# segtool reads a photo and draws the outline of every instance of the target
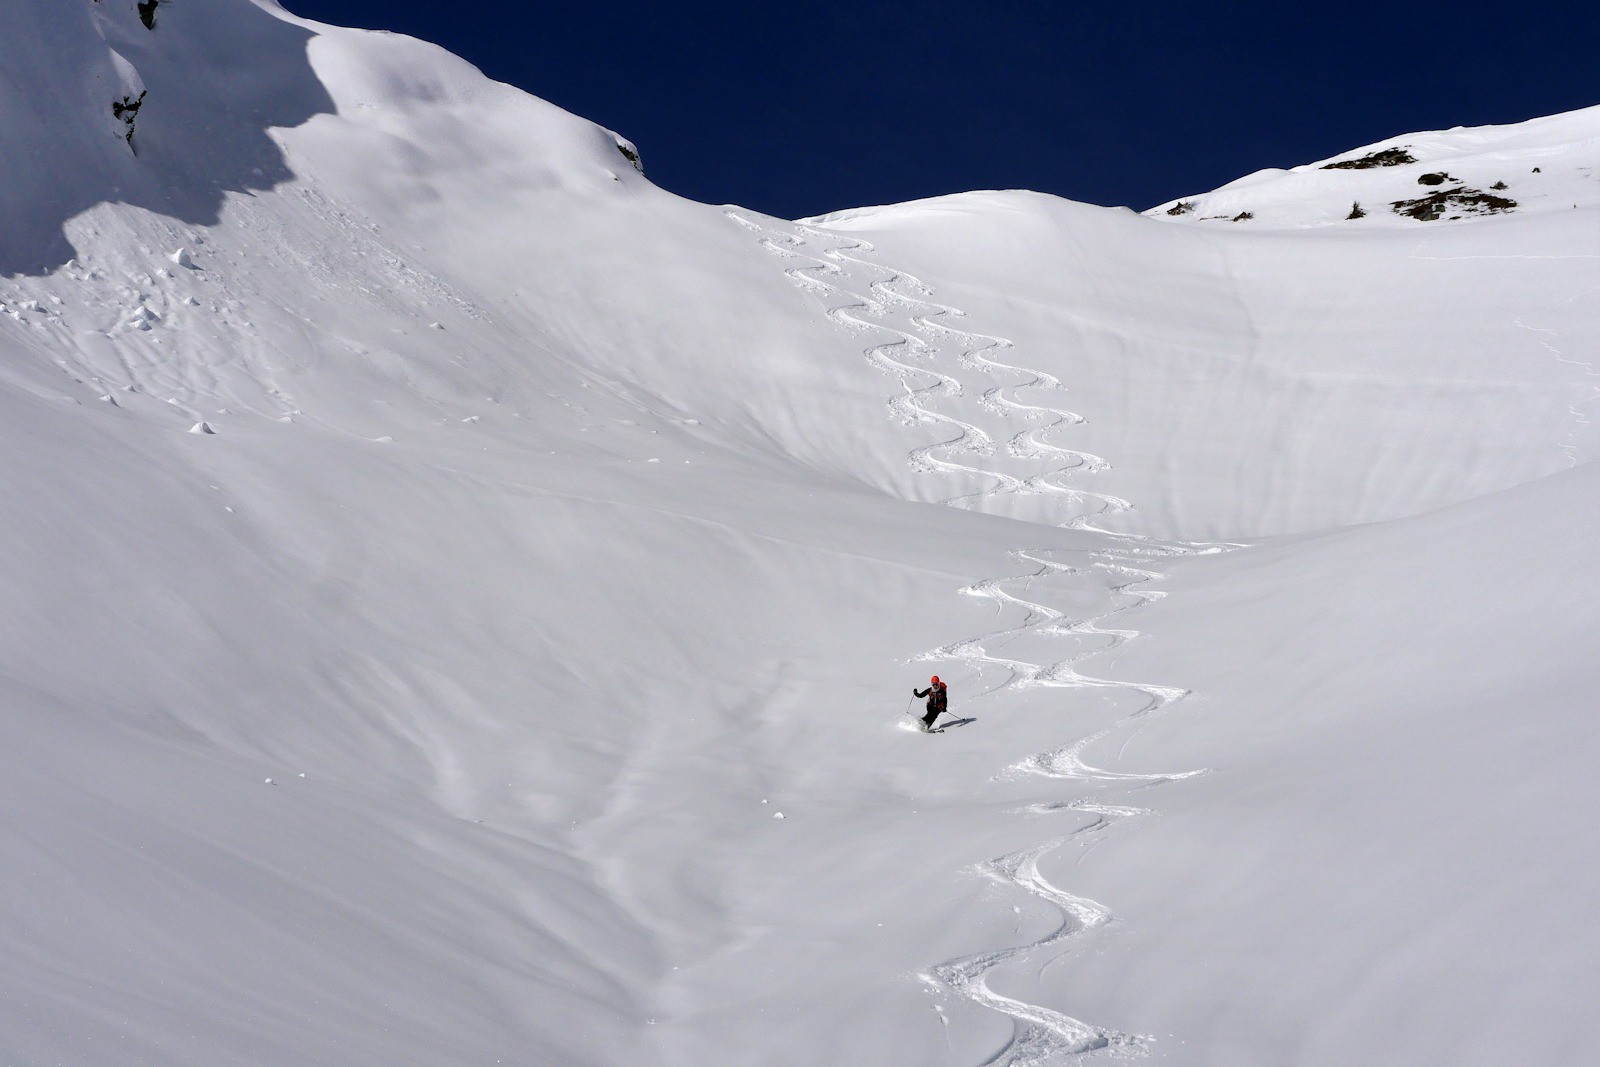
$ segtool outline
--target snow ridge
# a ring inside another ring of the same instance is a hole
[[[851,332],[880,331],[893,339],[868,346],[862,354],[875,366],[898,377],[903,393],[887,400],[891,414],[907,426],[925,422],[947,427],[954,435],[909,452],[913,470],[954,476],[975,486],[941,502],[978,511],[1002,497],[1048,495],[1066,504],[1062,527],[1095,532],[1112,544],[1086,553],[1087,570],[1050,558],[1055,552],[1019,550],[1014,555],[1035,568],[1020,575],[985,579],[960,591],[1023,611],[1019,624],[924,652],[918,661],[958,660],[981,676],[986,670],[1004,672],[1004,679],[981,695],[1038,687],[1114,689],[1140,694],[1143,704],[1110,725],[1060,748],[1031,756],[1004,771],[1142,787],[1204,774],[1205,770],[1141,774],[1100,769],[1085,762],[1084,751],[1116,731],[1170,707],[1189,693],[1181,687],[1100,678],[1080,673],[1076,664],[1126,644],[1138,631],[1100,625],[1112,616],[1166,595],[1143,587],[1163,576],[1150,565],[1159,559],[1230,550],[1243,546],[1153,539],[1104,529],[1095,522],[1133,507],[1127,500],[1071,486],[1066,478],[1109,468],[1107,460],[1051,441],[1054,431],[1084,422],[1080,415],[1053,404],[1022,399],[1023,390],[1064,391],[1058,377],[996,359],[1012,342],[952,325],[966,313],[933,300],[931,288],[908,273],[861,258],[875,250],[870,243],[801,224],[785,233],[729,209],[728,218],[757,234],[762,247],[787,260],[806,260],[785,270],[797,284],[829,302],[828,317]],[[1007,962],[1065,942],[1114,921],[1104,905],[1054,886],[1039,870],[1044,857],[1085,834],[1097,833],[1148,810],[1074,801],[1057,807],[1095,814],[1099,819],[1063,837],[981,863],[973,872],[1037,897],[1060,910],[1061,922],[1052,932],[1033,942],[942,962],[919,977],[1013,1019],[1014,1035],[984,1066],[1035,1064],[1105,1049],[1145,1051],[1153,1039],[1090,1024],[1056,1011],[999,994],[987,985],[988,974]],[[1009,438],[1002,457],[990,432],[931,405],[965,396],[964,384],[928,362],[948,347],[956,348],[955,362],[988,378],[978,403],[1000,419],[1020,415],[1031,424]],[[1023,595],[1036,582],[1073,577],[1092,584],[1109,581],[1106,610],[1080,619]],[[1069,640],[1079,648],[1060,660],[1042,664],[1001,655],[1004,646],[1028,634]],[[996,468],[1005,459],[1046,462],[1043,470],[1013,474]]]

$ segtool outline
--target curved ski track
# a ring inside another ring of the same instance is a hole
[[[986,579],[961,591],[1022,612],[1019,624],[922,653],[917,660],[959,660],[979,674],[996,673],[1003,679],[981,695],[1039,687],[1116,689],[1142,695],[1143,705],[1099,731],[1006,768],[1002,775],[1029,773],[1125,787],[1142,787],[1204,774],[1204,770],[1148,774],[1111,771],[1087,764],[1083,754],[1099,741],[1178,702],[1188,693],[1180,687],[1097,678],[1080,672],[1076,665],[1138,637],[1137,631],[1104,625],[1113,615],[1167,595],[1144,587],[1163,575],[1149,566],[1157,559],[1230,550],[1242,546],[1168,541],[1105,530],[1096,520],[1132,508],[1128,501],[1067,485],[1069,476],[1109,469],[1104,458],[1054,443],[1052,433],[1085,420],[1068,409],[1023,398],[1023,391],[1065,391],[1058,377],[998,359],[1013,343],[956,326],[964,311],[933,301],[931,287],[904,272],[859,257],[876,251],[870,243],[798,223],[787,233],[729,209],[726,216],[755,235],[766,250],[794,263],[784,271],[795,283],[825,301],[829,318],[851,332],[889,335],[863,351],[870,364],[898,378],[902,391],[888,399],[889,410],[902,424],[934,423],[951,435],[909,453],[913,470],[951,475],[968,489],[943,503],[973,509],[1003,496],[1049,494],[1066,504],[1062,527],[1098,532],[1114,542],[1110,548],[1085,553],[1091,569],[1111,578],[1106,611],[1078,620],[1024,595],[1037,582],[1086,573],[1043,552],[1017,551],[1014,556],[1033,569],[1019,575]],[[1062,943],[1114,921],[1106,907],[1056,887],[1039,872],[1042,859],[1068,842],[1099,833],[1148,810],[1080,801],[1029,808],[1035,814],[1064,810],[1095,814],[1097,819],[1065,836],[982,863],[973,872],[1036,897],[1060,910],[1061,923],[1041,940],[947,961],[919,976],[931,986],[948,990],[1013,1019],[1013,1038],[982,1067],[1021,1067],[1103,1050],[1137,1053],[1153,1039],[1115,1031],[997,993],[986,982],[991,971],[1012,960]],[[965,397],[964,383],[933,363],[944,353],[988,379],[976,402],[997,417],[1021,416],[1030,424],[1006,440],[1003,456],[989,432],[933,405]],[[1028,634],[1072,639],[1083,648],[1046,665],[1004,656],[1003,647]],[[997,469],[997,461],[1043,462],[1045,470],[1013,473]]]

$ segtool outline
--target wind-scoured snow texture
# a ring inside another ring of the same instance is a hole
[[[21,0],[8,8],[0,85],[0,745],[0,1059],[16,1063],[965,1065],[1067,1050],[1017,1033],[1032,1018],[1176,1063],[1349,1064],[1395,1048],[1407,1063],[1589,1062],[1594,940],[1576,874],[1596,848],[1584,767],[1594,758],[1579,678],[1597,618],[1582,534],[1592,522],[1592,207],[1401,232],[1272,234],[1187,227],[1026,194],[971,194],[810,224],[814,250],[871,243],[850,284],[905,273],[927,290],[883,320],[927,341],[928,377],[888,374],[866,354],[894,336],[844,324],[750,228],[651,186],[602,128],[485,78],[458,58],[406,37],[322,27],[253,0],[164,3],[147,31],[131,1]],[[1100,517],[1107,529],[1195,541],[1268,539],[1241,552],[1093,565],[1129,542],[1070,522],[1072,492],[981,493],[1040,476],[1134,507]],[[932,738],[899,730],[912,684],[945,675],[964,726]],[[907,423],[900,399],[940,374],[960,384]],[[1106,685],[1003,684],[1012,664],[1040,666],[1039,680],[1101,679]],[[1154,686],[1192,692],[1168,714],[1139,716]],[[144,91],[131,149],[110,104]],[[957,420],[994,448],[952,448]],[[743,211],[764,232],[796,227]]]

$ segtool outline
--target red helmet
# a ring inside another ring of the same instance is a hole
[[[939,676],[935,675],[931,679],[932,684],[940,684]]]

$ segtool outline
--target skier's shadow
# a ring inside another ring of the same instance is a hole
[[[936,726],[929,731],[931,733],[943,732],[950,729],[958,728],[977,721],[975,717],[968,717],[948,721]]]

